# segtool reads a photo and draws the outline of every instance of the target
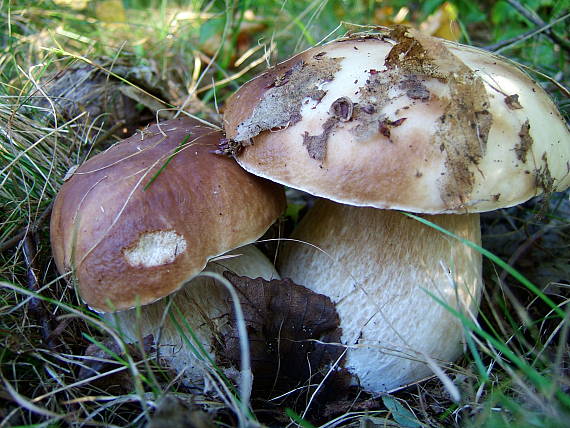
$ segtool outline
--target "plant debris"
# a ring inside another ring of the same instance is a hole
[[[144,93],[103,71],[109,65],[109,71],[141,84],[146,84],[156,88],[156,77],[157,71],[148,66],[134,67],[128,64],[113,64],[110,60],[100,59],[102,64],[101,69],[89,64],[79,63],[61,70],[45,79],[43,83],[47,97],[38,98],[34,101],[36,105],[43,108],[51,115],[55,114],[66,120],[70,120],[82,114],[86,115],[82,121],[89,123],[95,121],[97,125],[106,130],[110,130],[123,137],[130,135],[139,127],[153,120],[155,115],[150,112],[163,108],[162,104],[148,96],[144,97]],[[136,104],[145,105],[149,110],[142,114]],[[145,82],[143,78],[150,81]]]
[[[390,138],[391,132],[391,128],[400,126],[407,118],[401,118],[394,121],[393,121],[386,119],[380,121],[379,126],[379,133],[384,136],[388,138]]]
[[[290,126],[301,120],[301,113],[302,103],[305,98],[310,98],[318,101],[323,98],[324,92],[319,86],[325,82],[332,81],[336,73],[340,68],[341,58],[330,58],[324,55],[311,58],[301,59],[294,63],[282,74],[278,74],[260,96],[260,100],[255,107],[249,117],[237,126],[237,132],[233,139],[237,141],[246,141],[264,131]],[[266,74],[269,78],[276,70],[270,70]]]
[[[513,94],[511,95],[505,96],[504,100],[509,109],[514,110],[523,108],[519,101],[519,95],[517,94]]]
[[[341,331],[339,327],[339,319],[333,303],[329,298],[294,283],[288,279],[267,281],[261,278],[252,279],[225,272],[224,276],[231,282],[239,293],[249,337],[252,367],[254,378],[254,391],[258,393],[273,393],[284,392],[307,383],[316,383],[321,379],[328,369],[341,355],[344,350],[340,343]],[[218,359],[223,360],[235,367],[239,365],[240,353],[239,340],[234,312],[232,313],[230,330],[223,335],[223,341],[218,350]]]
[[[310,157],[315,160],[322,161],[325,159],[327,151],[327,142],[329,135],[339,120],[335,117],[331,117],[322,125],[323,131],[321,134],[315,135],[309,135],[307,131],[303,135],[303,145],[306,147]]]
[[[353,102],[347,97],[340,97],[334,101],[331,105],[329,112],[331,116],[338,119],[339,121],[344,122],[348,121],[352,118],[353,110]]]
[[[219,140],[218,148],[213,153],[220,155],[225,155],[230,157],[234,157],[238,155],[243,148],[243,144],[227,138],[223,138]]]

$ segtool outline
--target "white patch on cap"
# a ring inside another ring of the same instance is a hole
[[[167,231],[160,231],[150,232],[142,234],[134,244],[123,250],[123,254],[128,263],[134,267],[152,267],[164,265],[173,262],[177,256],[186,250],[187,244],[185,239],[174,231],[169,230]]]

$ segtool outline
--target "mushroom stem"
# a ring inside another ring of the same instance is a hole
[[[312,244],[320,249],[297,242],[287,242],[282,251],[278,266],[282,276],[331,298],[341,319],[342,343],[350,347],[344,365],[362,387],[371,392],[389,391],[433,374],[426,360],[431,359],[439,364],[453,361],[462,353],[463,331],[460,320],[443,305],[448,305],[470,318],[476,315],[482,285],[481,254],[462,243],[410,218],[399,212],[344,205],[320,199],[302,221],[292,238]],[[465,239],[480,243],[479,214],[460,215],[430,215],[429,220]]]
[[[152,333],[159,357],[178,374],[184,372],[182,378],[187,385],[194,385],[203,383],[205,368],[225,357],[217,352],[222,349],[219,345],[228,339],[228,335],[235,335],[229,324],[232,312],[232,303],[228,292],[224,286],[212,278],[198,275],[169,299],[163,299],[141,307],[139,315],[136,308],[104,315],[107,319],[123,333],[126,341],[133,342]],[[214,272],[220,274],[228,270],[238,275],[253,278],[261,277],[267,280],[280,278],[273,265],[264,254],[251,244],[232,251],[208,263],[203,272]]]

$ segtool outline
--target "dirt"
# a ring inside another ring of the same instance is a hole
[[[513,94],[505,97],[504,100],[508,108],[512,110],[522,109],[523,108],[519,101],[519,97],[518,94]]]
[[[537,187],[542,188],[545,194],[551,194],[554,190],[554,179],[551,174],[548,164],[548,160],[546,152],[544,152],[541,158],[543,162],[542,166],[538,168],[534,171],[536,182]]]
[[[483,80],[479,77],[457,57],[451,53],[441,41],[424,36],[417,32],[401,27],[397,27],[389,34],[397,43],[387,57],[385,65],[391,70],[403,70],[410,74],[408,82],[418,81],[422,78],[435,78],[445,83],[449,89],[449,95],[433,139],[433,144],[445,152],[447,174],[441,177],[439,185],[442,198],[449,207],[461,207],[473,189],[474,181],[473,167],[477,165],[485,153],[487,141],[493,119],[489,109],[490,105]],[[411,85],[412,96],[427,96],[419,85]]]
[[[395,86],[403,91],[413,101],[428,103],[433,97],[424,82],[430,79],[436,79],[449,87],[449,94],[444,101],[444,113],[440,116],[436,131],[432,139],[432,144],[444,152],[447,173],[440,178],[439,184],[441,196],[449,208],[457,208],[462,206],[469,196],[473,189],[476,166],[484,155],[493,118],[489,110],[490,105],[483,80],[479,77],[457,57],[451,53],[441,41],[424,36],[417,32],[403,27],[397,27],[383,36],[393,40],[395,44],[385,59],[386,71],[369,70],[369,77],[359,91],[361,95],[360,106],[356,106],[352,119],[359,122],[352,131],[357,139],[368,139],[378,132],[389,139],[391,129],[397,122],[387,118],[381,113],[384,106],[392,100],[388,95],[388,89]]]
[[[327,151],[327,142],[330,134],[333,129],[339,120],[335,117],[331,117],[322,125],[323,133],[316,135],[309,135],[307,131],[303,135],[303,144],[307,149],[308,153],[311,158],[321,162],[325,159]]]
[[[318,87],[322,83],[333,80],[336,73],[340,68],[341,58],[329,58],[322,52],[306,60],[299,59],[289,70],[275,78],[273,82],[254,109],[251,115],[237,127],[237,133],[233,140],[245,142],[264,131],[277,129],[292,125],[301,120],[301,111],[303,99],[309,98],[320,101],[326,93]]]
[[[519,132],[520,142],[515,145],[515,152],[517,159],[524,163],[526,163],[528,153],[532,146],[533,142],[532,136],[529,134],[530,129],[530,125],[528,120],[522,124]]]

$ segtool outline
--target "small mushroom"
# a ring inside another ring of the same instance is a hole
[[[392,209],[427,214],[425,218],[462,238],[480,244],[479,212],[513,206],[541,193],[563,190],[569,186],[570,133],[566,124],[547,94],[514,64],[492,53],[422,35],[410,29],[398,27],[374,35],[354,36],[312,48],[271,69],[244,85],[228,102],[223,117],[227,138],[244,146],[235,159],[249,172],[327,199],[316,203],[292,237],[313,244],[286,243],[280,258],[279,272],[297,283],[330,297],[336,303],[343,331],[342,342],[348,347],[344,366],[364,389],[374,392],[388,391],[432,374],[430,363],[443,364],[456,360],[464,348],[461,322],[446,306],[475,318],[482,286],[480,253]],[[338,99],[351,104],[350,117],[337,118]],[[505,100],[517,95],[517,109]],[[280,85],[271,84],[286,74],[288,80]]]
[[[180,369],[192,359],[175,326],[164,313],[166,302],[162,298],[179,290],[172,304],[179,308],[206,348],[210,349],[216,332],[210,328],[211,319],[228,308],[223,288],[210,278],[193,281],[210,259],[219,258],[208,267],[217,270],[230,269],[238,274],[271,279],[276,273],[270,262],[255,248],[239,248],[258,239],[278,217],[285,207],[285,198],[281,186],[248,174],[232,160],[213,154],[222,133],[191,118],[180,118],[151,126],[92,158],[80,167],[69,180],[64,183],[55,201],[51,221],[51,243],[56,264],[61,274],[70,272],[82,299],[92,308],[101,312],[120,312],[115,315],[128,339],[137,339],[139,330],[144,335],[151,333],[162,338],[161,345],[170,346],[160,354]],[[136,326],[134,307],[142,305],[141,326]],[[237,248],[233,259],[218,257]]]

